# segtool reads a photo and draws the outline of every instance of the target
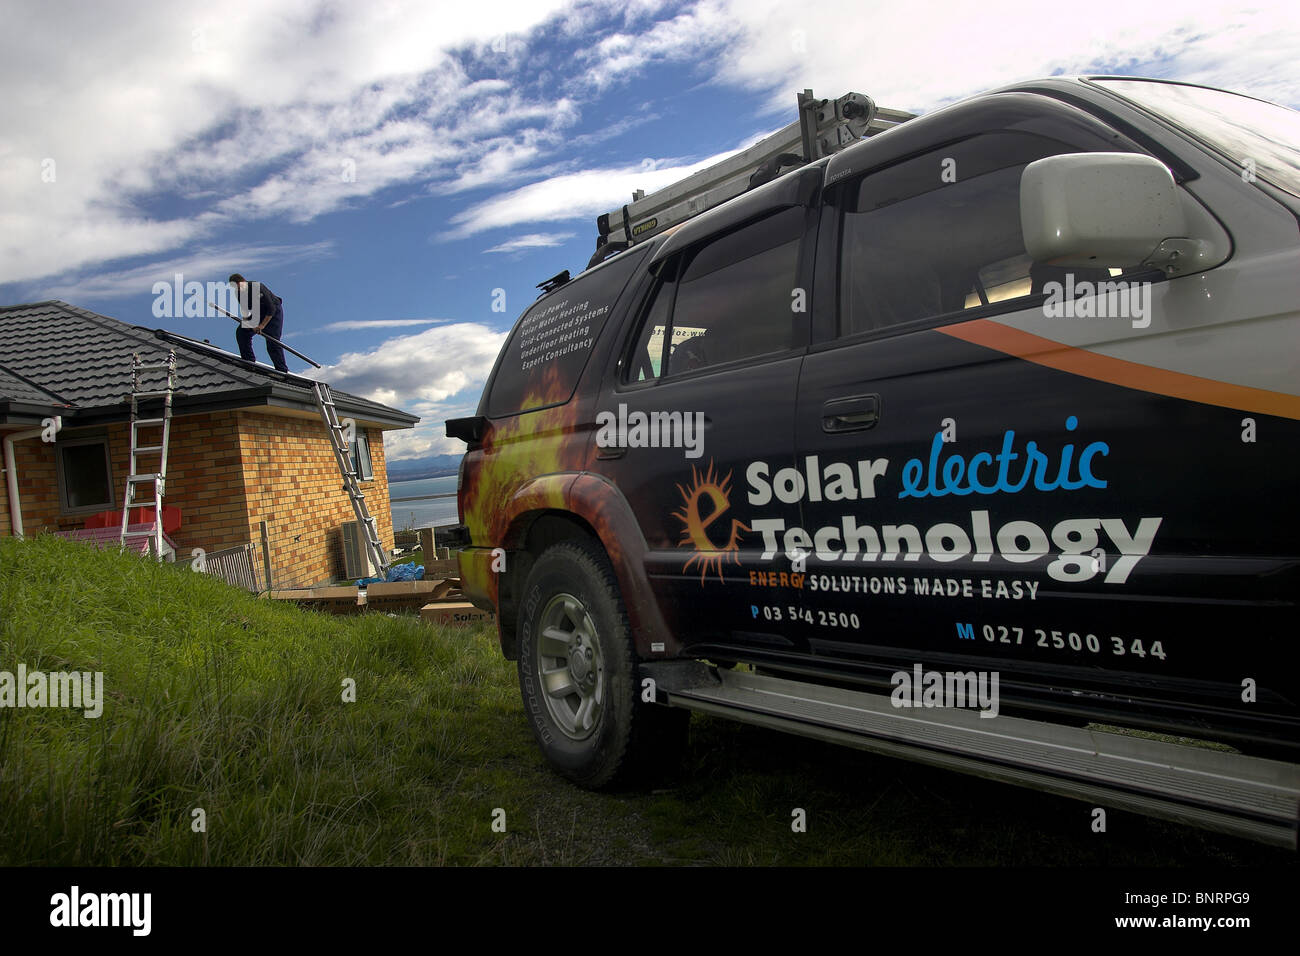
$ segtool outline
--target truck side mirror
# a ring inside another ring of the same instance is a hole
[[[1131,153],[1080,153],[1051,156],[1031,163],[1022,172],[1020,188],[1020,216],[1026,250],[1036,262],[1065,267],[1124,268],[1157,263],[1163,240],[1188,236],[1186,214],[1172,173],[1163,163],[1147,155]]]

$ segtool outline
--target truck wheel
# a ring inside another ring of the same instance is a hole
[[[630,629],[616,578],[603,551],[588,542],[568,541],[549,547],[537,560],[527,576],[520,607],[518,672],[524,706],[542,753],[559,772],[581,786],[592,789],[611,788],[654,773],[678,752],[684,740],[689,713],[641,701]]]

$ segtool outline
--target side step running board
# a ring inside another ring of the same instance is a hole
[[[889,697],[737,671],[716,671],[694,662],[660,662],[640,665],[641,676],[655,678],[660,701],[676,706],[1002,781],[1294,849],[1297,845],[1297,819],[1300,814],[1300,765],[1155,740],[1005,716],[982,718],[977,711],[957,708],[897,708]]]

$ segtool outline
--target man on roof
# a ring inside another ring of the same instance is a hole
[[[240,327],[236,332],[241,358],[250,362],[257,361],[252,346],[253,335],[261,333],[265,336],[268,356],[276,369],[282,372],[288,372],[284,351],[279,341],[282,335],[283,319],[282,300],[271,292],[265,284],[258,282],[250,282],[238,273],[230,274],[229,281],[236,288],[241,318]]]

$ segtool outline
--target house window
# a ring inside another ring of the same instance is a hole
[[[373,472],[367,433],[363,430],[357,430],[349,452],[353,470],[357,475],[359,480],[367,481],[373,479]]]
[[[108,442],[105,437],[59,441],[56,447],[56,460],[61,509],[63,513],[79,513],[106,510],[115,507]]]

